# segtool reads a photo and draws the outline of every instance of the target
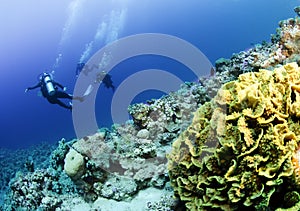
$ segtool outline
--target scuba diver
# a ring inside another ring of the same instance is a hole
[[[108,73],[104,71],[101,71],[96,74],[96,78],[94,82],[95,84],[103,82],[106,88],[112,88],[113,92],[115,91],[115,87],[111,78],[112,76],[108,74]],[[89,72],[93,70],[94,68],[96,69],[98,68],[97,65],[93,64],[93,66],[91,67],[82,62],[81,62],[77,64],[76,69],[76,77],[78,77],[80,73],[81,72],[83,71],[85,75]]]
[[[39,79],[39,83],[33,87],[29,87],[25,89],[25,92],[28,92],[30,90],[35,89],[40,87],[43,97],[44,97],[52,104],[56,104],[61,105],[59,106],[72,110],[72,105],[70,101],[69,105],[68,105],[59,100],[59,98],[64,98],[72,100],[73,99],[78,100],[82,102],[85,99],[82,97],[74,97],[70,94],[66,93],[66,87],[63,86],[57,82],[54,81],[49,73],[43,72],[45,73],[40,74]],[[58,87],[62,89],[60,91]]]
[[[112,81],[111,77],[112,76],[108,74],[104,71],[102,71],[98,73],[97,74],[96,78],[95,83],[99,83],[103,82],[106,88],[112,88],[113,92],[115,91],[115,88]]]
[[[85,64],[86,63],[81,62],[77,64],[76,69],[76,77],[78,77],[83,68],[84,68]]]

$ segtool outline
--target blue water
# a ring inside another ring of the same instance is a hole
[[[54,71],[55,80],[68,87],[68,92],[72,93],[76,81],[75,72],[76,64],[80,61],[86,62],[98,50],[111,42],[127,36],[142,33],[163,33],[176,36],[189,42],[201,50],[213,64],[215,60],[221,57],[229,58],[233,53],[241,51],[251,47],[252,43],[258,43],[264,40],[269,40],[270,34],[274,34],[280,20],[295,16],[293,8],[299,4],[300,0],[190,0],[186,1],[166,0],[100,0],[96,1],[82,0],[41,1],[35,0],[22,1],[18,0],[12,0],[0,5],[0,50],[1,66],[0,77],[1,105],[0,114],[1,118],[0,147],[16,149],[30,146],[45,141],[54,143],[62,138],[71,139],[76,137],[73,126],[71,112],[56,105],[51,105],[42,97],[38,97],[38,90],[33,90],[28,93],[24,93],[25,88],[36,84],[38,74],[45,70]],[[120,85],[129,75],[141,70],[150,69],[163,69],[179,77],[184,81],[196,81],[195,75],[189,73],[185,66],[170,59],[146,55],[123,61],[110,72],[115,86]],[[95,104],[98,126],[109,126],[112,122],[110,114],[110,103],[114,94],[111,89],[100,86]],[[153,92],[144,91],[137,95],[133,102],[144,102],[148,99],[161,96],[162,92],[158,90]]]

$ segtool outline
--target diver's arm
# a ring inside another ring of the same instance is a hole
[[[41,83],[38,83],[37,85],[30,87],[26,88],[25,91],[26,92],[30,90],[37,89],[35,88],[41,87]]]

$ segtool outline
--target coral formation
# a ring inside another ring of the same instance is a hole
[[[64,169],[67,175],[74,179],[78,178],[82,176],[85,170],[85,164],[84,157],[79,153],[73,149],[69,149],[71,150],[66,154],[65,160]]]
[[[196,83],[187,83],[182,85],[180,90],[160,99],[143,104],[135,104],[128,109],[133,116],[133,120],[121,125],[113,125],[112,130],[102,128],[95,134],[87,136],[73,142],[65,158],[64,170],[71,178],[80,190],[84,192],[86,199],[93,201],[98,197],[111,198],[117,200],[126,200],[135,195],[137,191],[150,187],[154,187],[163,188],[166,182],[167,172],[165,154],[170,145],[170,142],[182,132],[190,123],[192,112],[204,101],[200,89],[201,85]],[[127,188],[121,188],[126,184]],[[148,110],[147,114],[143,111]]]
[[[50,173],[46,171],[35,171],[34,173],[25,175],[18,175],[15,182],[10,185],[10,187],[13,191],[11,197],[17,199],[10,205],[14,208],[21,207],[28,210],[36,209],[35,204],[37,203],[42,205],[41,207],[52,209],[56,207],[63,202],[58,197],[50,196],[44,197],[46,196],[39,191],[44,190],[45,192],[50,189],[51,189],[52,185],[56,179],[52,177]]]
[[[67,176],[57,174],[50,169],[41,169],[43,170],[38,170],[24,174],[20,172],[16,176],[10,183],[10,187],[11,191],[6,196],[5,210],[38,210],[54,210],[62,204],[64,199],[71,195],[76,196],[76,190]]]
[[[11,181],[5,206],[0,205],[0,210],[47,210],[46,207],[58,210],[113,210],[122,204],[125,210],[135,210],[137,201],[143,201],[145,210],[177,210],[177,199],[171,200],[172,189],[168,187],[168,176],[165,154],[171,147],[171,143],[181,134],[180,138],[174,143],[169,165],[172,182],[176,195],[180,197],[190,209],[199,206],[204,209],[218,208],[229,209],[248,208],[285,210],[292,207],[296,211],[300,207],[299,196],[299,160],[298,131],[299,105],[298,85],[292,86],[292,82],[296,84],[297,74],[292,71],[297,65],[288,65],[278,70],[276,75],[265,70],[255,74],[261,68],[271,69],[275,66],[294,61],[299,62],[299,18],[280,21],[280,27],[270,41],[255,45],[251,49],[235,54],[229,59],[219,59],[216,63],[214,75],[199,78],[199,83],[185,82],[179,90],[161,98],[143,103],[131,105],[128,110],[133,120],[120,125],[113,125],[111,129],[101,128],[96,134],[67,142],[63,139],[52,153],[48,163],[49,153],[44,153],[44,149],[39,151],[43,155],[22,152],[14,166],[7,166],[7,163],[12,163],[10,156],[0,154],[3,170],[1,183],[5,186],[18,169],[25,173],[20,173]],[[80,158],[79,168],[68,169],[66,154],[70,151]],[[150,199],[153,192],[159,192],[163,190],[167,192],[160,198]],[[216,95],[221,85],[227,83],[214,100],[205,104]],[[238,79],[245,82],[239,87],[237,82],[229,82]],[[265,73],[264,79],[258,84],[256,80]],[[192,125],[190,126],[195,110],[203,105],[196,113]],[[46,157],[47,163],[36,159]],[[291,95],[284,95],[289,89]],[[295,8],[295,12],[299,14],[299,8]],[[246,75],[239,75],[247,72],[251,72]],[[286,85],[290,80],[291,86]],[[259,101],[263,95],[264,100]]]
[[[16,165],[17,170],[14,178],[9,181],[9,189],[4,200],[3,207],[0,206],[0,210],[53,210],[61,205],[66,198],[78,196],[77,190],[69,177],[62,172],[63,168],[63,160],[58,160],[64,158],[67,152],[66,151],[67,146],[65,141],[63,138],[56,147],[45,143],[35,148],[29,148],[30,152],[24,150],[20,150],[20,154],[23,154],[16,158],[19,159],[23,156],[33,155],[32,157],[35,169],[32,171],[25,170],[24,167],[20,167]],[[51,155],[51,150],[54,150]]]
[[[164,132],[173,132],[180,129],[180,125],[191,118],[190,110],[194,110],[201,104],[205,102],[210,98],[208,94],[208,90],[203,87],[199,84],[186,82],[186,83],[182,85],[180,90],[177,92],[172,92],[158,100],[150,100],[145,104],[142,103],[130,105],[128,109],[129,114],[131,114],[135,125],[140,129],[146,129],[150,132],[149,136],[152,138]]]
[[[7,196],[11,202],[6,205],[5,209],[10,210],[24,207],[20,200],[17,191],[22,188],[26,189],[27,185],[35,182],[35,178],[34,174],[41,174],[41,172],[48,172],[50,180],[53,181],[53,186],[58,188],[45,190],[41,197],[34,199],[31,194],[28,196],[34,205],[27,209],[43,209],[45,202],[54,201],[56,197],[60,197],[64,203],[53,204],[52,207],[58,207],[72,206],[83,201],[87,203],[94,202],[100,198],[113,199],[119,201],[129,200],[136,196],[136,194],[145,189],[151,187],[163,189],[168,179],[165,154],[170,147],[170,143],[189,125],[191,120],[193,111],[207,99],[206,89],[200,84],[196,83],[186,83],[182,85],[180,90],[160,99],[153,100],[146,105],[152,110],[160,115],[159,118],[153,118],[155,114],[144,115],[148,122],[143,126],[140,124],[130,121],[120,125],[113,125],[111,131],[106,128],[102,128],[96,133],[78,140],[77,139],[67,142],[63,138],[59,143],[58,147],[51,154],[49,163],[43,169],[49,170],[38,172],[30,172],[25,176],[26,180],[18,176],[11,182],[10,190]],[[175,121],[170,117],[175,107],[180,109],[180,114]],[[38,188],[30,190],[33,194],[40,194],[41,189]],[[81,194],[80,202],[74,202],[70,198],[80,198],[77,193]],[[78,157],[80,162],[75,162],[77,167],[68,168],[76,161],[75,157]],[[131,110],[132,114],[141,112],[137,109]],[[14,185],[18,189],[11,189]],[[168,108],[169,112],[164,113]],[[68,153],[71,151],[71,157]],[[62,190],[66,191],[65,195]],[[167,207],[167,203],[163,206]]]
[[[225,84],[212,101],[205,104],[196,111],[192,124],[180,136],[173,144],[173,148],[168,157],[169,161],[168,166],[170,178],[176,195],[186,202],[188,210],[209,210],[213,208],[218,208],[224,210],[239,210],[251,207],[260,210],[294,207],[300,202],[300,198],[298,193],[300,184],[299,175],[299,160],[300,114],[300,69],[296,63],[290,63],[271,71],[262,69],[256,73],[246,73],[239,76],[237,81],[233,81]],[[286,199],[279,205],[278,198]],[[294,197],[289,197],[292,193]]]
[[[280,41],[279,42],[281,48],[277,48],[279,49],[275,52],[278,55],[274,55],[274,58],[279,60],[283,60],[288,57],[289,58],[294,56],[298,54],[298,58],[295,59],[299,62],[300,46],[300,18],[297,17],[293,19],[293,18],[279,22],[281,30],[279,30]],[[280,51],[279,53],[276,52]]]
[[[47,143],[42,143],[34,147],[30,147],[27,149],[9,150],[0,148],[0,164],[1,168],[0,175],[0,211],[1,209],[1,205],[4,204],[4,199],[3,195],[7,190],[10,179],[14,177],[16,173],[21,171],[23,172],[34,171],[35,169],[39,169],[46,168],[49,164],[49,157],[56,146],[53,146]]]
[[[296,62],[300,65],[300,36],[300,17],[296,17],[285,20],[279,21],[279,28],[277,28],[276,33],[271,36],[271,42],[264,41],[260,44],[256,44],[251,48],[245,51],[240,51],[242,52],[234,54],[230,59],[219,58],[215,63],[216,69],[216,73],[215,80],[219,80],[221,84],[234,80],[236,80],[239,75],[246,72],[250,72],[257,71],[261,68],[269,69],[277,65],[280,65],[292,62]],[[299,10],[299,6],[295,8],[296,14]]]

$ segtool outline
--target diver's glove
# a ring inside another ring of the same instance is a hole
[[[66,91],[67,89],[67,87],[63,87],[63,91]]]
[[[29,90],[27,87],[25,90],[25,92],[26,94]]]

